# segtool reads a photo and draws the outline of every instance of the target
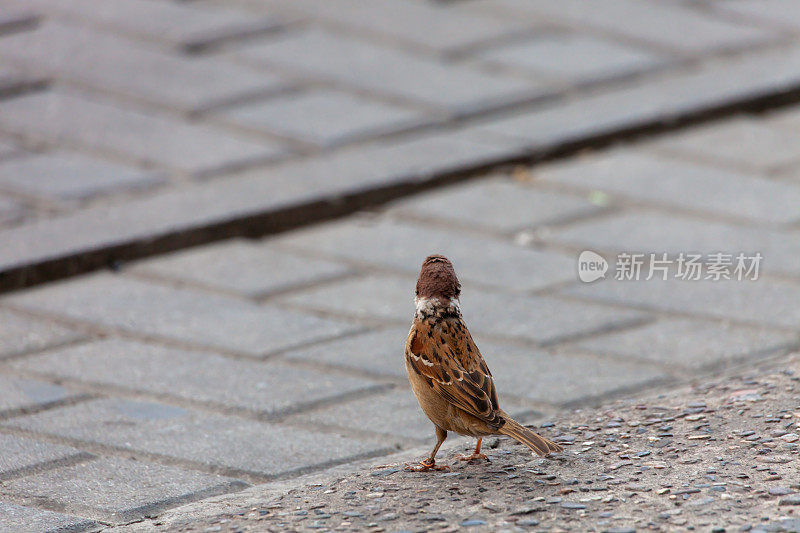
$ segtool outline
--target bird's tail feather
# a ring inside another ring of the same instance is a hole
[[[564,449],[559,445],[537,434],[509,417],[505,417],[505,423],[498,431],[502,434],[506,435],[527,446],[536,453],[541,456],[546,456],[554,452],[560,452]]]

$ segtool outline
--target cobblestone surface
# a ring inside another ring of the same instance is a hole
[[[267,482],[297,483],[298,476],[400,451],[407,453],[433,437],[407,386],[401,355],[413,308],[414,277],[423,258],[434,251],[450,255],[462,280],[464,315],[495,376],[504,408],[528,421],[556,420],[543,428],[581,452],[558,464],[531,462],[515,447],[488,441],[492,464],[454,467],[454,476],[415,478],[386,467],[348,480],[355,488],[302,489],[271,507],[262,497],[252,516],[279,530],[348,523],[352,529],[528,528],[558,520],[566,530],[661,527],[759,524],[760,515],[726,515],[730,494],[774,522],[795,495],[785,464],[758,459],[795,454],[791,440],[760,427],[797,406],[728,399],[740,387],[770,399],[795,385],[789,376],[712,387],[644,403],[645,391],[785,355],[798,346],[800,160],[797,156],[800,41],[790,22],[776,20],[774,3],[731,2],[531,1],[334,0],[169,2],[165,0],[0,0],[0,281],[4,272],[75,258],[65,277],[82,270],[84,254],[136,245],[155,253],[172,236],[193,235],[177,247],[221,238],[214,227],[236,227],[235,236],[258,235],[350,210],[404,196],[364,213],[263,238],[231,239],[127,263],[109,254],[110,270],[3,294],[0,305],[0,529],[86,531],[144,519],[185,503]],[[605,280],[583,285],[575,275],[577,253],[588,248],[612,259],[617,252],[760,252],[765,256],[758,281],[615,281],[611,264]],[[691,115],[708,121],[721,108],[717,121],[543,164],[500,168],[497,164],[640,128],[653,130]],[[352,490],[358,510],[309,508],[304,499],[340,498]],[[391,503],[405,483],[433,496],[420,508]],[[759,427],[749,447],[721,450],[745,421]],[[759,100],[767,107],[785,107],[727,119],[723,108]],[[592,407],[623,396],[635,402],[611,416]],[[521,484],[483,497],[474,482]],[[768,470],[746,469],[750,478],[735,478],[750,453]],[[363,504],[358,484],[389,484]],[[458,483],[466,493],[438,497],[439,483]],[[488,166],[473,182],[442,186]],[[689,394],[707,396],[705,408],[692,407]],[[562,414],[571,407],[592,408],[567,420]],[[658,510],[651,515],[636,514],[637,501]],[[747,406],[762,418],[731,417]],[[250,528],[248,515],[226,518]],[[730,452],[730,465],[708,460]]]

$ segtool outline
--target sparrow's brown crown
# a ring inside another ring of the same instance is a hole
[[[455,273],[452,263],[445,257],[441,255],[435,254],[427,257],[423,262],[416,286],[416,296],[420,298],[444,298],[451,299],[458,298],[460,294],[461,285]]]

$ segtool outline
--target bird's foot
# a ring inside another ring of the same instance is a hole
[[[448,471],[451,469],[445,465],[437,465],[434,460],[430,459],[426,459],[416,464],[405,464],[405,470],[410,471],[419,472],[423,472],[432,470],[441,471]]]
[[[456,459],[469,462],[475,460],[482,459],[489,460],[488,456],[482,453],[472,453],[474,454],[468,455],[460,454],[456,455]]]

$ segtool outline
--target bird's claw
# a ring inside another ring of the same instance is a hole
[[[425,459],[417,464],[405,464],[405,470],[410,471],[419,472],[423,472],[432,470],[441,471],[448,471],[451,469],[445,465],[437,465],[434,460],[429,459]]]

